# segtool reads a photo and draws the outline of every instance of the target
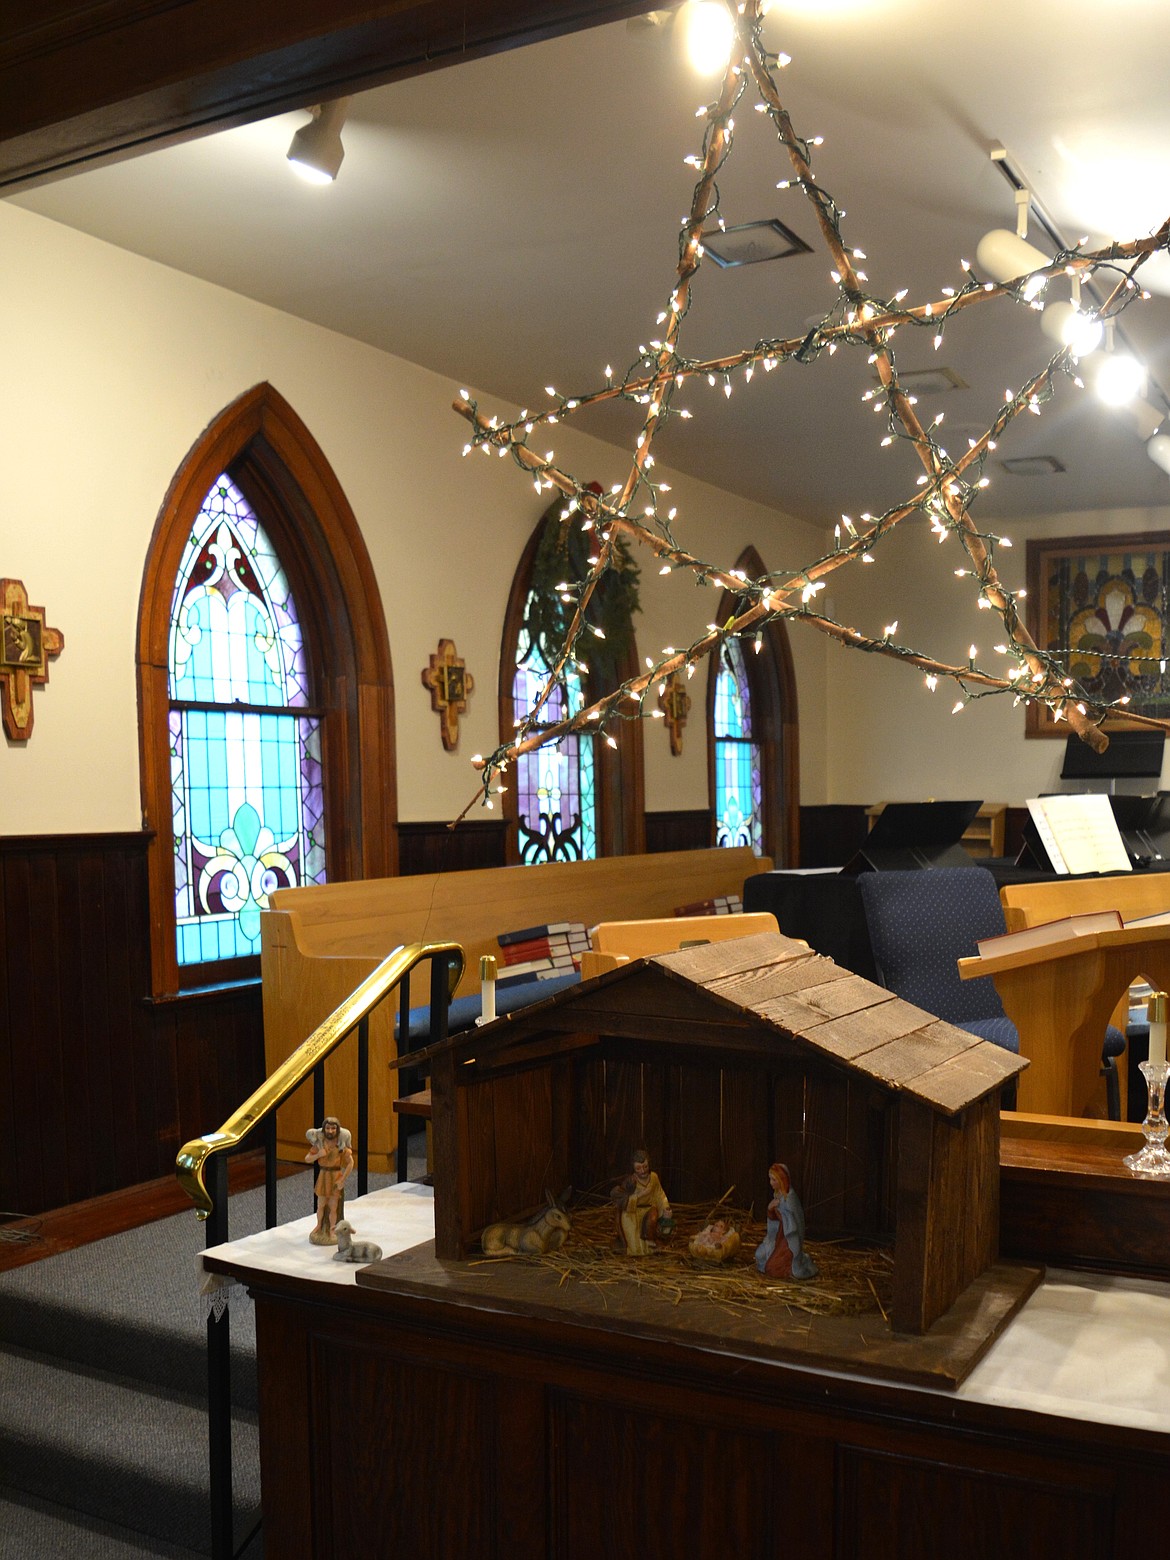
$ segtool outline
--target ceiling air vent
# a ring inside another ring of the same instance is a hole
[[[935,395],[957,390],[968,389],[969,385],[951,368],[943,366],[926,369],[899,371],[898,377],[901,384],[908,392],[916,396]]]
[[[780,259],[813,251],[807,243],[776,218],[738,225],[703,233],[702,242],[706,252],[720,268],[730,268]]]
[[[1013,476],[1026,477],[1046,476],[1065,472],[1066,468],[1057,458],[1049,455],[1039,455],[1008,458],[1000,462],[1002,469]]]

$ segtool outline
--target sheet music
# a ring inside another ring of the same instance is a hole
[[[1133,870],[1107,794],[1087,794],[1052,796],[1028,801],[1027,805],[1056,872],[1068,874],[1095,873]]]

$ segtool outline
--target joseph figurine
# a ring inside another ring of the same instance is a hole
[[[657,1175],[650,1167],[648,1152],[643,1147],[633,1152],[632,1173],[614,1186],[610,1194],[617,1210],[617,1228],[613,1247],[631,1256],[647,1256],[660,1249],[657,1237],[659,1226],[672,1218],[670,1204]]]

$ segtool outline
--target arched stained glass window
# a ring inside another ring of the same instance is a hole
[[[716,845],[721,846],[750,846],[758,855],[763,853],[763,779],[760,743],[754,739],[752,700],[742,642],[732,637],[722,644],[716,680],[714,718],[715,756],[715,809]]]
[[[168,666],[177,953],[180,966],[258,953],[261,912],[274,888],[325,881],[325,844],[320,712],[311,707],[303,639],[288,581],[267,535],[241,491],[222,474],[207,493],[188,539],[177,574],[171,613]]]
[[[771,620],[749,638],[727,640],[710,663],[707,691],[709,780],[715,842],[722,846],[749,845],[756,853],[774,857],[778,865],[793,867],[799,863],[799,733],[797,683],[784,622]],[[736,561],[735,569],[751,581],[767,577],[766,567],[755,548],[748,546]],[[725,591],[713,617],[722,623],[744,610],[744,599]]]
[[[545,861],[594,859],[597,854],[597,821],[594,737],[574,734],[561,741],[521,755],[516,764],[515,781],[517,792],[520,861],[526,865]],[[532,711],[548,677],[547,663],[522,626],[520,630],[512,695],[516,721]],[[565,718],[584,706],[583,686],[577,673],[567,668],[566,691],[555,689],[541,715],[549,724]]]

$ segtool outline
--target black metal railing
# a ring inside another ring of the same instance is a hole
[[[448,1003],[464,971],[463,947],[453,942],[407,944],[394,950],[272,1074],[219,1130],[184,1144],[176,1159],[178,1180],[195,1202],[197,1217],[207,1222],[207,1248],[229,1241],[228,1156],[252,1145],[260,1133],[265,1153],[265,1228],[277,1224],[277,1162],[276,1109],[312,1077],[314,1123],[325,1117],[325,1060],[357,1031],[357,1181],[359,1197],[368,1191],[369,1091],[369,1021],[371,1012],[396,988],[400,988],[399,1051],[409,1050],[409,975],[421,962],[431,961],[428,1048],[446,1038]],[[231,1420],[230,1318],[227,1308],[209,1314],[207,1323],[208,1367],[209,1470],[213,1560],[231,1560],[234,1554]]]

